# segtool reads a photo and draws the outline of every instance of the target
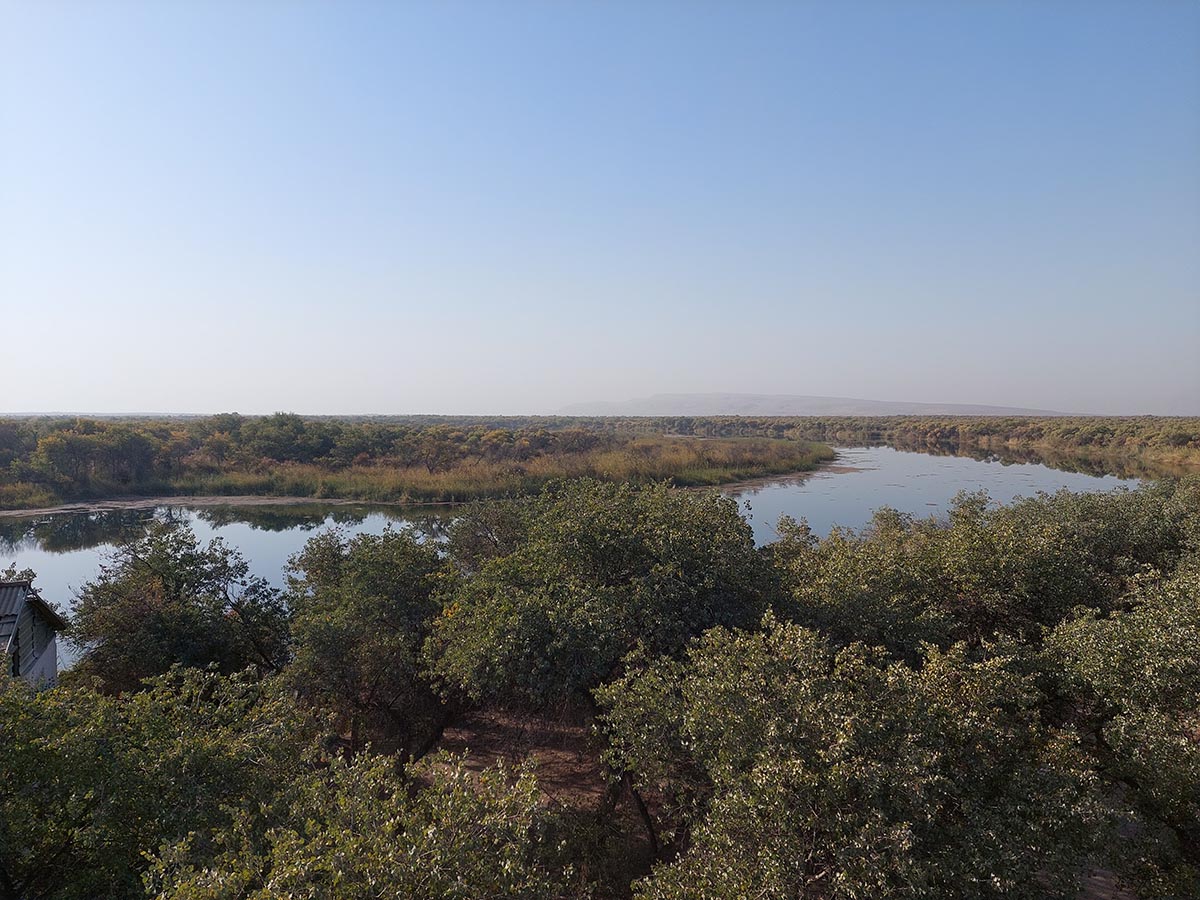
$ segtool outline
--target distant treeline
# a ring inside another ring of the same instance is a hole
[[[1061,465],[1067,460],[1106,462],[1105,469],[1129,472],[1131,462],[1141,462],[1139,474],[1179,474],[1200,470],[1200,418],[1143,416],[1133,417],[965,417],[945,416],[845,417],[728,417],[662,417],[623,421],[619,427],[672,434],[718,437],[737,435],[808,440],[847,445],[861,444],[894,446],[899,449],[969,453],[977,451],[1016,455],[1027,460],[1032,452],[1044,462]]]
[[[1186,468],[1200,468],[1200,419],[1175,416],[935,416],[911,415],[857,416],[730,416],[656,418],[621,420],[619,427],[672,434],[693,434],[704,437],[756,436],[778,438],[795,438],[840,444],[887,444],[902,449],[969,449],[1052,450],[1088,455],[1139,455]]]
[[[617,428],[617,423],[591,421],[575,426],[565,420],[549,420],[544,424],[344,420],[281,413],[260,418],[228,414],[199,418],[60,419],[38,418],[0,420],[0,508],[30,508],[65,501],[142,494],[241,494],[422,502],[457,501],[514,493],[529,493],[556,478],[589,476],[610,480],[641,482],[668,480],[683,486],[710,485],[752,477],[805,470],[833,456],[829,449],[791,440],[736,436],[715,440]]]
[[[693,417],[589,418],[555,417],[305,417],[288,413],[251,417],[230,413],[206,417],[146,418],[16,418],[0,421],[0,508],[31,508],[66,501],[139,494],[243,494],[415,502],[457,501],[537,490],[550,479],[585,476],[642,482],[665,479],[679,485],[708,485],[811,468],[832,454],[809,443],[880,444],[929,452],[987,455],[1096,472],[1152,476],[1200,470],[1200,419],[1164,417]]]

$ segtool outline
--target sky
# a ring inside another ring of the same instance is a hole
[[[1146,2],[667,2],[141,2],[0,0],[0,411],[544,414],[574,402],[689,392],[777,393],[1022,406],[1088,413],[1200,414],[1200,2]]]

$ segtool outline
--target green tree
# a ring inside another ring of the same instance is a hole
[[[629,770],[644,789],[662,792],[668,823],[677,829],[679,855],[639,884],[636,895],[645,898],[872,898],[918,896],[967,898],[1076,896],[1079,870],[1095,830],[1095,807],[1084,759],[1072,740],[1041,724],[1035,682],[1007,655],[971,663],[963,646],[927,653],[919,670],[887,660],[883,653],[856,645],[835,652],[816,632],[766,618],[762,634],[713,629],[680,661],[650,660],[598,692],[611,742],[611,764]]]
[[[389,759],[363,755],[351,761],[334,760],[328,769],[301,778],[284,790],[262,823],[260,811],[249,810],[208,838],[216,854],[196,853],[196,837],[164,849],[146,882],[151,894],[163,900],[370,900],[381,897],[402,897],[417,900],[516,898],[531,900],[561,896],[558,878],[538,859],[544,855],[545,832],[534,779],[528,771],[515,774],[498,767],[474,776],[459,759],[434,757],[405,777]]]
[[[146,855],[195,831],[206,832],[230,821],[231,810],[256,805],[272,797],[278,784],[294,781],[307,767],[306,755],[314,730],[277,685],[247,674],[225,677],[193,670],[178,669],[153,681],[144,692],[115,699],[83,687],[57,688],[36,693],[18,679],[0,678],[0,896],[4,900],[81,900],[140,897]]]
[[[924,642],[945,646],[960,640],[975,646],[1002,636],[1035,643],[1079,604],[1107,612],[1118,606],[1130,578],[1147,571],[1171,571],[1200,533],[1200,480],[1158,483],[1127,492],[1041,495],[1004,506],[991,505],[985,493],[957,496],[947,520],[917,519],[886,508],[877,511],[870,525],[859,533],[841,528],[819,543],[802,525],[788,520],[779,524],[781,539],[770,550],[790,599],[788,618],[818,629],[843,645],[857,641],[886,646],[898,656],[915,661]]]
[[[714,625],[736,625],[756,621],[771,598],[775,582],[733,500],[714,494],[684,493],[659,484],[645,488],[583,480],[555,485],[527,503],[515,547],[490,559],[480,552],[478,573],[463,581],[434,625],[429,652],[448,692],[461,692],[472,699],[544,709],[563,703],[590,703],[590,690],[620,673],[622,657],[641,644],[652,654],[677,654],[693,636]],[[478,536],[479,530],[463,524],[457,530]]]
[[[278,671],[287,659],[287,611],[278,592],[263,579],[249,576],[247,562],[218,538],[203,547],[189,527],[159,524],[143,537],[118,547],[97,578],[83,586],[71,618],[70,636],[84,649],[74,677],[99,679],[107,691],[135,690],[142,679],[165,672],[175,664],[193,667],[215,666],[227,674],[252,665],[263,671]]]
[[[1200,572],[1193,568],[1169,579],[1146,577],[1126,601],[1130,608],[1104,618],[1088,610],[1058,626],[1046,641],[1047,670],[1055,677],[1067,720],[1082,735],[1124,828],[1124,834],[1111,842],[1113,864],[1137,884],[1142,897],[1200,897],[1200,605]]]
[[[446,530],[446,550],[449,557],[460,571],[473,575],[487,562],[513,553],[527,540],[531,518],[536,514],[536,505],[523,500],[499,499],[471,504],[452,520]]]
[[[307,701],[336,713],[350,735],[351,750],[360,746],[362,731],[384,749],[398,748],[417,758],[428,751],[445,726],[447,711],[426,675],[421,653],[432,620],[441,612],[440,594],[452,579],[434,544],[421,542],[412,531],[388,529],[381,535],[359,535],[348,539],[334,530],[313,537],[290,563],[290,596],[294,658],[286,673],[289,681]]]

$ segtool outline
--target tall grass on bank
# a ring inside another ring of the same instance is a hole
[[[153,491],[164,494],[233,496],[238,495],[285,496],[409,503],[461,502],[498,496],[535,492],[552,479],[583,477],[639,483],[667,481],[679,486],[714,485],[758,477],[808,471],[835,457],[831,448],[803,441],[756,438],[713,439],[696,437],[638,436],[619,443],[576,452],[545,454],[520,462],[491,460],[469,456],[439,468],[382,461],[336,468],[310,463],[265,461],[252,469],[189,473],[169,481],[135,487],[93,483],[86,495],[71,499],[92,499]],[[27,497],[42,505],[50,505],[45,491],[12,495],[10,507],[28,506]]]
[[[583,477],[639,483],[666,480],[680,486],[714,485],[757,477],[810,470],[835,455],[828,447],[802,442],[759,439],[716,439],[636,438],[623,448],[538,457],[519,464],[465,458],[444,470],[432,471],[420,466],[358,465],[334,471],[310,464],[280,464],[263,473],[237,472],[216,474],[175,485],[181,493],[223,495],[247,494],[412,503],[459,502],[503,495],[536,492],[551,479]]]

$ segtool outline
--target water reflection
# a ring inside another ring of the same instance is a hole
[[[1060,469],[993,454],[971,456],[949,453],[915,453],[881,446],[841,449],[834,467],[807,476],[762,481],[727,491],[739,500],[760,544],[778,539],[774,526],[782,515],[805,519],[816,534],[824,537],[833,526],[857,529],[867,524],[876,510],[885,506],[916,517],[945,515],[958,492],[986,491],[994,502],[1007,503],[1018,497],[1066,489],[1076,491],[1103,491],[1137,484],[1113,474],[1094,475],[1087,471]]]
[[[773,526],[780,514],[806,518],[819,534],[833,525],[860,528],[880,506],[888,505],[917,515],[942,512],[956,491],[986,489],[1000,502],[1046,489],[1103,490],[1116,486],[1121,479],[1160,475],[1131,460],[1083,459],[1027,451],[979,450],[964,454],[951,445],[898,448],[880,445],[839,450],[839,464],[858,469],[856,474],[839,474],[838,466],[809,478],[733,487],[726,490],[751,507],[747,511],[759,542],[775,540]],[[255,573],[279,583],[286,561],[319,529],[338,526],[350,533],[378,532],[391,525],[405,525],[434,540],[444,539],[453,507],[407,507],[313,502],[300,504],[122,509],[21,518],[0,518],[0,568],[11,562],[34,568],[51,589],[64,600],[95,573],[109,547],[141,537],[151,522],[188,522],[203,540],[220,535],[244,553]]]
[[[890,447],[878,446],[840,449],[838,465],[808,477],[774,480],[725,489],[740,501],[760,544],[777,539],[774,526],[782,514],[805,519],[820,536],[835,526],[862,528],[878,508],[886,505],[917,516],[944,514],[957,491],[984,489],[998,502],[1062,488],[1080,491],[1114,489],[1124,478],[1162,475],[1128,460],[1082,459],[1027,452],[982,450],[964,454],[949,446]],[[251,572],[281,587],[288,561],[318,530],[336,526],[349,534],[378,533],[389,527],[410,527],[431,540],[443,539],[454,514],[453,507],[409,507],[312,503],[282,506],[267,505],[105,510],[19,518],[0,518],[0,569],[10,563],[36,571],[44,595],[67,609],[81,586],[95,578],[114,545],[141,537],[151,521],[188,523],[203,542],[219,536],[245,556]]]
[[[281,533],[290,532],[310,532],[329,527],[360,527],[370,516],[382,516],[393,521],[409,523],[419,531],[436,539],[444,538],[447,511],[415,510],[386,507],[331,506],[315,503],[300,505],[276,506],[164,507],[53,514],[40,517],[20,518],[0,518],[0,556],[11,556],[34,550],[50,553],[66,553],[136,540],[145,534],[150,524],[202,523],[214,532],[235,525],[245,526],[254,531]]]
[[[136,539],[144,535],[150,523],[154,521],[169,523],[184,521],[184,510],[168,507],[150,509],[130,509],[85,513],[55,514],[37,518],[0,518],[0,553],[7,556],[35,549],[53,553],[66,553],[107,544],[114,544]]]
[[[0,556],[12,559],[36,550],[42,553],[61,554],[128,542],[143,535],[151,521],[203,523],[213,533],[238,525],[257,532],[302,534],[333,526],[357,530],[369,519],[379,517],[381,521],[406,522],[433,539],[444,539],[450,516],[448,507],[406,507],[371,505],[332,505],[316,501],[302,504],[197,507],[193,508],[165,507],[54,514],[28,518],[0,518]],[[1133,459],[1112,457],[1086,458],[1033,450],[987,449],[960,450],[956,445],[896,442],[891,444],[878,443],[842,450],[843,456],[858,449],[876,452],[884,448],[935,457],[954,457],[1003,466],[1040,465],[1052,470],[1093,477],[1144,478],[1174,474]],[[876,506],[887,501],[881,497]]]
[[[929,443],[912,440],[898,440],[889,443],[881,442],[860,445],[869,448],[886,448],[935,456],[949,456],[973,459],[977,461],[1005,465],[1036,464],[1055,470],[1098,477],[1112,476],[1122,479],[1146,479],[1181,476],[1186,473],[1183,469],[1149,463],[1143,460],[1117,454],[1087,457],[1082,457],[1051,449],[1039,450],[1024,448],[962,448],[953,442]]]
[[[218,528],[237,523],[249,525],[253,529],[272,532],[295,531],[312,531],[331,523],[338,525],[359,525],[376,509],[363,506],[331,506],[327,504],[314,503],[282,506],[223,506],[199,508],[195,510],[196,516],[214,528]],[[395,508],[382,507],[379,511],[394,511]]]

